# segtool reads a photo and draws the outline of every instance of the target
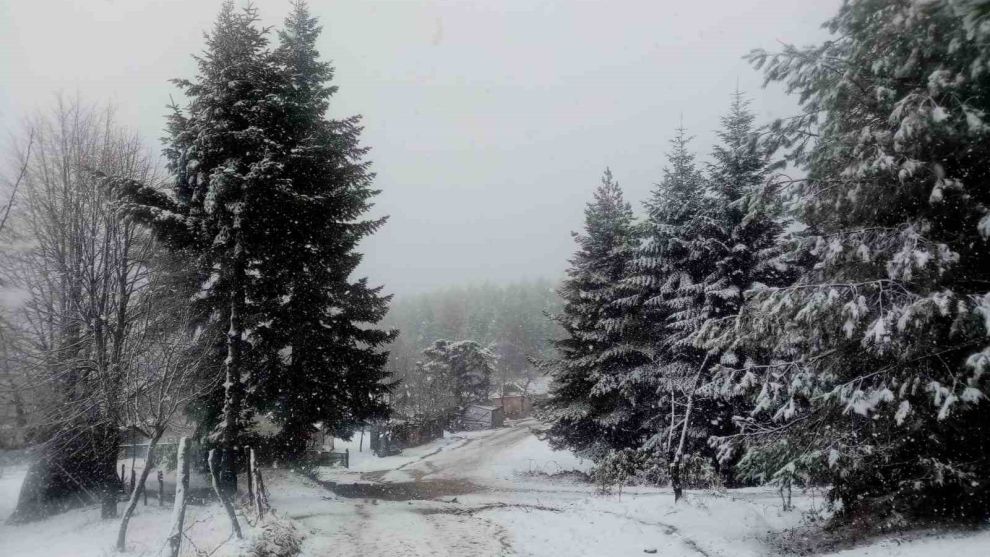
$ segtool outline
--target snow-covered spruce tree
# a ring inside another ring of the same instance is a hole
[[[987,261],[990,226],[990,126],[985,122],[990,105],[990,23],[967,1],[864,0],[845,3],[827,27],[836,37],[819,47],[750,54],[757,67],[765,67],[767,81],[780,81],[801,97],[802,114],[772,126],[793,160],[807,171],[807,179],[797,187],[797,205],[808,230],[796,249],[815,261],[794,286],[762,290],[747,306],[741,325],[749,336],[771,339],[778,362],[751,368],[739,381],[758,392],[747,432],[770,448],[784,440],[802,461],[817,460],[827,467],[833,499],[840,503],[847,517],[895,513],[919,515],[985,517],[990,511],[990,456],[985,440],[990,411],[988,401],[990,305],[990,266]]]
[[[647,364],[650,359],[626,340],[624,318],[628,311],[618,301],[622,295],[621,282],[636,246],[637,236],[632,211],[610,171],[606,169],[602,182],[585,210],[585,231],[573,234],[578,246],[559,291],[564,303],[560,313],[552,316],[565,332],[562,339],[554,341],[557,358],[540,362],[540,367],[549,373],[552,379],[550,394],[543,413],[550,425],[547,436],[553,446],[570,448],[595,459],[601,458],[611,449],[634,448],[641,444],[642,408],[635,408],[628,373]]]
[[[711,204],[706,192],[706,182],[688,149],[690,139],[680,127],[672,141],[664,176],[645,203],[647,216],[643,226],[644,238],[623,280],[621,289],[625,297],[620,304],[627,308],[636,307],[637,335],[634,342],[640,354],[651,354],[651,359],[630,376],[630,383],[637,385],[631,391],[653,401],[648,436],[642,447],[647,453],[668,463],[676,498],[680,497],[682,486],[681,470],[685,455],[705,450],[707,433],[697,427],[702,422],[690,415],[695,411],[695,393],[702,384],[702,373],[711,367],[705,351],[693,345],[693,336],[703,322],[701,310],[704,300],[703,281],[713,270],[715,258],[708,238],[716,238],[718,231],[711,216]]]
[[[473,403],[485,403],[491,394],[492,378],[496,364],[496,358],[491,350],[472,340],[464,340],[453,342],[441,339],[423,351],[426,361],[423,365],[423,370],[431,375],[431,383],[448,394],[441,399],[447,400],[458,409]]]
[[[219,423],[210,438],[224,449],[223,481],[227,489],[236,489],[236,448],[243,428],[246,361],[254,333],[274,316],[264,314],[271,299],[282,294],[258,279],[288,253],[281,238],[293,216],[280,203],[285,197],[276,195],[291,185],[283,170],[289,147],[285,136],[286,121],[284,76],[267,46],[266,32],[258,27],[256,10],[251,7],[238,11],[230,1],[225,3],[206,41],[206,51],[197,58],[198,72],[194,80],[174,80],[190,101],[184,111],[176,107],[169,120],[165,151],[169,170],[175,175],[174,196],[169,196],[147,185],[125,180],[111,180],[125,201],[125,209],[135,218],[150,225],[169,246],[189,254],[202,286],[198,301],[213,324],[227,329],[225,346],[217,347],[225,369],[222,400],[218,395],[207,400],[206,418],[220,415]],[[222,401],[222,412],[212,406]]]
[[[433,417],[455,412],[457,407],[449,365],[444,359],[430,356],[424,353],[425,358],[415,362],[415,373],[409,373],[398,383],[396,401],[396,407],[413,416],[417,415]]]
[[[737,432],[732,417],[745,411],[745,401],[732,386],[734,382],[721,380],[733,370],[758,363],[766,363],[769,354],[748,344],[736,335],[735,325],[747,290],[769,286],[785,286],[793,280],[793,274],[780,260],[782,226],[779,201],[772,183],[768,180],[772,165],[769,150],[759,142],[753,128],[754,118],[742,93],[737,91],[719,132],[720,143],[714,147],[708,171],[708,191],[710,207],[703,221],[705,234],[698,237],[694,243],[703,246],[704,258],[713,263],[708,275],[699,283],[701,292],[689,292],[699,319],[695,331],[690,333],[690,344],[707,352],[710,362],[718,366],[705,376],[695,397],[696,412],[707,436],[724,436]],[[733,463],[739,455],[727,451],[714,461],[726,486],[734,483]],[[711,449],[705,449],[706,454],[715,455]]]
[[[277,204],[281,218],[278,236],[279,253],[261,263],[259,282],[267,292],[279,292],[279,297],[264,296],[271,305],[263,311],[272,320],[256,332],[258,363],[248,382],[252,407],[271,412],[282,431],[275,449],[289,456],[301,453],[315,423],[345,436],[361,421],[385,417],[388,408],[384,401],[387,353],[381,348],[393,339],[396,333],[374,327],[387,312],[389,297],[381,295],[381,287],[370,287],[365,279],[352,280],[351,275],[361,259],[357,244],[380,227],[385,219],[368,220],[364,217],[376,192],[371,186],[373,176],[363,158],[367,150],[359,145],[359,116],[335,121],[326,115],[336,87],[332,85],[333,67],[320,59],[316,44],[321,28],[303,2],[296,2],[279,35],[280,42],[273,54],[285,88],[280,97],[284,116],[278,153],[280,185],[271,192],[270,203]]]

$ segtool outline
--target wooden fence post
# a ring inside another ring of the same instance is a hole
[[[229,518],[233,532],[237,539],[244,539],[233,506],[221,484],[219,475],[220,473],[216,449],[210,449],[208,457],[208,463],[211,475],[214,490],[216,493]]]
[[[163,471],[159,470],[157,473],[158,487],[158,497],[159,507],[164,506],[164,500],[163,502],[164,494],[164,482]]]
[[[120,477],[121,487],[122,491],[126,491],[126,473],[125,471],[126,465],[122,463],[121,466],[121,472]]]
[[[176,491],[173,508],[171,530],[167,540],[170,550],[169,557],[178,557],[183,533],[183,525],[186,506],[186,492],[189,482],[189,465],[188,454],[189,442],[186,437],[181,437],[178,447]],[[160,488],[163,485],[159,471]]]
[[[265,508],[261,488],[262,482],[260,478],[261,472],[257,465],[254,449],[251,447],[249,458],[249,478],[254,478],[254,483],[256,487],[253,499],[259,519],[264,516]]]
[[[135,487],[136,481],[135,467],[132,465],[130,477],[130,488],[129,492],[133,492]]]
[[[248,451],[249,465],[247,475],[247,480],[249,496],[253,501],[255,492],[254,489],[253,470],[254,464],[254,452],[253,447],[248,447]]]
[[[344,460],[345,468],[349,468],[349,448],[345,448],[345,458]]]

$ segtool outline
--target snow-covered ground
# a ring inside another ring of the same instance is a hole
[[[384,556],[610,556],[655,554],[667,556],[757,556],[781,554],[771,540],[774,533],[801,525],[804,511],[822,503],[821,497],[795,496],[798,511],[782,512],[776,491],[768,489],[734,490],[725,495],[693,490],[676,506],[668,489],[627,488],[621,496],[599,496],[592,485],[551,475],[568,470],[586,471],[590,464],[565,452],[555,452],[531,433],[532,422],[523,421],[498,430],[453,434],[395,456],[380,458],[338,441],[335,449],[351,448],[351,469],[321,468],[315,480],[284,470],[270,470],[268,479],[274,508],[285,521],[296,525],[304,537],[302,555]],[[0,526],[0,556],[71,555],[110,555],[117,522],[100,520],[96,508],[75,511],[24,527]],[[971,557],[990,555],[990,530],[975,532],[893,537],[832,555],[878,557],[944,555]],[[130,555],[156,555],[165,539],[167,510],[139,507],[129,542]],[[225,542],[230,530],[216,505],[190,507],[189,536],[200,550],[207,552]],[[11,511],[22,471],[9,471],[0,481],[0,519]],[[228,542],[214,555],[233,555],[244,552],[248,545]],[[195,555],[195,548],[188,543],[184,554]]]
[[[656,489],[627,489],[622,496],[601,497],[589,484],[553,479],[546,475],[569,470],[586,471],[591,464],[568,453],[553,451],[529,431],[534,422],[523,422],[499,430],[454,434],[394,457],[353,459],[353,469],[321,468],[320,479],[341,484],[360,483],[369,487],[338,486],[338,491],[357,497],[336,497],[328,504],[323,494],[318,500],[299,496],[306,490],[298,488],[289,499],[274,504],[305,524],[312,531],[304,546],[307,555],[320,555],[332,550],[348,555],[636,555],[652,549],[663,555],[764,555],[769,550],[760,539],[768,532],[799,524],[801,513],[780,511],[775,492],[764,490],[742,492],[728,498],[701,493],[690,493],[687,502],[674,506],[670,492]]]
[[[393,457],[377,458],[365,452],[355,457],[356,446],[351,447],[352,469],[320,468],[319,480],[338,483],[336,490],[350,497],[326,495],[312,482],[297,479],[274,504],[305,525],[309,534],[304,544],[304,555],[461,555],[580,556],[643,555],[646,550],[669,556],[752,556],[777,554],[777,549],[769,540],[773,533],[801,525],[806,509],[822,505],[821,496],[796,495],[797,511],[783,512],[776,491],[769,489],[732,490],[727,496],[700,491],[688,493],[686,501],[674,505],[668,489],[627,488],[621,496],[599,496],[589,484],[551,478],[546,475],[569,470],[587,471],[590,463],[565,452],[555,452],[531,433],[532,422],[521,422],[500,430],[453,434]],[[902,545],[890,539],[841,554],[878,556],[948,554],[958,557],[990,555],[990,532],[965,535],[947,535],[938,540],[925,538]],[[337,451],[346,446],[337,441]]]
[[[100,508],[93,506],[73,510],[41,521],[15,526],[4,524],[15,507],[20,487],[26,473],[26,467],[20,466],[15,468],[7,468],[0,480],[0,557],[53,557],[104,556],[116,553],[114,548],[119,521],[100,519]],[[247,523],[244,516],[239,517],[246,532],[244,541],[231,540],[231,528],[219,504],[201,505],[190,504],[185,519],[186,533],[181,552],[182,556],[196,556],[210,553],[215,557],[242,555],[251,545],[257,533]],[[171,502],[167,501],[165,507],[159,507],[156,499],[150,498],[147,506],[140,502],[128,528],[127,555],[142,556],[158,555],[164,547],[170,524]],[[192,485],[204,481],[194,475]],[[121,502],[117,510],[123,511],[125,503]],[[175,489],[167,486],[165,492]]]

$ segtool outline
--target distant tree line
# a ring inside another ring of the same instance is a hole
[[[553,356],[540,364],[554,377],[546,416],[552,443],[593,457],[603,469],[636,467],[641,474],[672,483],[676,499],[695,472],[731,485],[744,482],[815,483],[826,486],[840,516],[985,517],[990,513],[990,453],[985,438],[990,416],[990,138],[990,24],[984,3],[960,1],[859,0],[846,2],[826,25],[835,38],[819,46],[752,52],[747,59],[799,97],[800,113],[758,128],[743,94],[734,95],[707,164],[696,162],[685,130],[676,130],[663,176],[637,216],[608,170],[585,212],[585,225],[561,291],[565,304],[555,318],[565,332]]]

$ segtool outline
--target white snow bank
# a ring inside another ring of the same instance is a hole
[[[6,520],[16,506],[20,488],[27,471],[27,466],[5,467],[2,476],[0,476],[0,523]]]

